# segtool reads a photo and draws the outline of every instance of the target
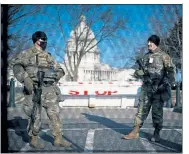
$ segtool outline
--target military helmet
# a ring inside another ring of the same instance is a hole
[[[34,43],[40,39],[46,41],[47,41],[47,35],[42,31],[37,31],[32,35],[32,39],[33,43]]]

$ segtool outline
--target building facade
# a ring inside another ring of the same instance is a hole
[[[66,50],[65,48],[66,53],[64,58],[65,62],[60,65],[64,68],[64,69],[66,73],[66,77],[62,80],[70,81],[68,70],[71,74],[72,73],[71,68],[73,71],[74,65],[74,60],[76,65],[79,58],[78,58],[82,53],[83,55],[80,62],[78,70],[78,81],[122,81],[126,80],[130,78],[134,79],[132,75],[134,71],[133,69],[122,69],[112,68],[108,65],[106,64],[102,64],[100,61],[100,51],[97,45],[97,41],[93,32],[87,25],[86,22],[86,18],[83,16],[81,16],[79,24],[77,25],[75,29],[71,31],[69,40],[67,42]]]

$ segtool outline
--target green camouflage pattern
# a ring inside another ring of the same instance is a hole
[[[144,87],[142,87],[141,92],[139,98],[138,110],[135,117],[134,122],[134,126],[139,125],[141,128],[149,113],[152,106],[152,116],[153,126],[155,127],[159,127],[157,128],[162,129],[163,119],[163,107],[164,103],[162,99],[161,98],[160,94],[155,94],[151,97],[148,96],[148,93]]]
[[[36,49],[38,48],[33,47],[20,53],[16,58],[14,64],[14,65],[18,64],[22,66],[23,66],[24,69],[26,74],[34,81],[37,81],[37,72],[42,69],[47,74],[53,69],[52,80],[53,78],[56,82],[57,81],[64,75],[64,72],[60,65],[55,61],[53,57],[48,54],[48,52],[40,50]],[[48,75],[45,75],[46,79],[44,77],[44,81],[50,78]],[[14,73],[14,74],[16,78],[19,74],[17,73]],[[38,65],[37,62],[37,54],[38,56]],[[18,79],[22,82],[23,79]],[[22,73],[24,72],[20,72],[18,73]]]
[[[32,79],[33,83],[34,83],[38,80],[37,76],[37,72],[40,70],[44,71],[45,73],[44,81],[53,81],[52,85],[46,86],[42,86],[42,90],[41,101],[42,105],[46,111],[48,117],[50,121],[50,127],[52,131],[53,136],[56,136],[61,133],[61,129],[62,125],[60,120],[59,117],[60,108],[58,104],[58,96],[61,94],[57,92],[56,82],[64,75],[64,72],[60,65],[54,60],[52,56],[48,54],[48,52],[36,49],[35,47],[32,48],[24,51],[19,54],[16,58],[14,63],[13,70],[15,76],[22,84],[23,82],[25,77],[28,77]],[[30,125],[30,118],[34,104],[32,100],[33,94],[29,95],[30,94],[25,94],[25,101],[23,107],[23,108],[25,112],[28,116],[29,117],[29,121],[28,126]],[[37,111],[36,115],[36,119],[34,123],[33,127],[29,133],[30,136],[34,135],[38,135],[40,130],[41,124],[41,115],[39,111]],[[15,65],[20,66],[18,67],[14,67]],[[37,54],[38,56],[38,61],[37,58]],[[34,84],[34,86],[38,86],[36,85]]]
[[[146,70],[149,72],[151,80],[161,80],[164,76],[164,75],[169,78],[168,79],[170,83],[171,84],[175,82],[175,66],[172,61],[172,60],[168,54],[164,52],[158,47],[155,51],[151,52],[148,52],[142,59]]]
[[[145,83],[144,82],[141,88],[141,93],[139,98],[138,111],[136,114],[134,121],[134,126],[139,125],[141,128],[149,113],[151,108],[152,108],[152,115],[153,125],[155,128],[162,129],[163,119],[163,107],[164,101],[162,98],[162,94],[160,91],[156,91],[158,92],[152,94],[151,88],[152,86]],[[161,83],[164,77],[167,77],[170,84],[170,85],[174,83],[175,81],[175,67],[169,55],[164,52],[158,47],[155,51],[151,52],[148,52],[142,59],[145,69],[149,72],[152,83]]]
[[[45,110],[50,121],[50,127],[52,131],[53,136],[55,136],[62,132],[61,131],[62,125],[59,117],[60,109],[59,105],[58,104],[58,96],[56,93],[56,91],[55,86],[52,86],[48,87],[42,87],[42,93],[41,98],[42,106]],[[33,95],[25,95],[25,100],[23,108],[25,112],[28,116],[30,118],[32,112],[33,106],[33,104],[32,99]],[[38,112],[37,111],[36,118],[33,129],[29,132],[30,137],[32,134],[37,135],[39,132],[41,124],[41,114]],[[29,120],[30,122],[30,119]],[[28,125],[29,127],[29,124]]]

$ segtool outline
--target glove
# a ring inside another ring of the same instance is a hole
[[[149,83],[152,84],[152,81],[150,79],[148,75],[143,75],[143,79],[145,83]]]
[[[165,90],[166,88],[164,84],[162,84],[158,87],[158,91],[162,91],[161,92]]]
[[[56,73],[56,81],[57,83],[64,74],[64,72],[59,71],[57,72]]]
[[[170,83],[168,79],[166,77],[163,81],[163,82],[165,85],[169,85]]]
[[[167,90],[167,89],[170,85],[168,79],[164,79],[162,84],[159,85],[158,90],[162,92],[166,90]]]
[[[26,90],[28,94],[32,94],[33,88],[33,82],[30,77],[26,77],[24,80],[24,82],[25,90]]]
[[[139,76],[143,76],[144,74],[145,73],[141,70],[138,70],[138,69],[134,72],[134,76],[139,77]]]

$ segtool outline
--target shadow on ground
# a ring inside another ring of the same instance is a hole
[[[132,130],[132,127],[130,127],[124,124],[118,123],[110,119],[101,116],[86,114],[88,113],[83,113],[88,120],[93,121],[94,121],[105,126],[106,127],[110,128],[115,131],[121,134],[126,135]],[[182,145],[172,142],[167,140],[161,139],[159,143],[154,142],[150,142],[150,143],[158,146],[164,148],[173,152],[181,152],[182,150]],[[152,136],[152,134],[151,133],[147,133],[141,130],[140,131],[140,137],[147,139],[149,141]],[[140,151],[118,151],[121,152],[142,152]],[[97,152],[117,152],[115,151],[94,151]],[[117,128],[126,128],[126,130],[118,129],[114,129]],[[158,151],[158,150],[155,152],[164,152],[162,151]],[[174,150],[171,150],[172,149]]]
[[[8,120],[8,129],[12,129],[14,130],[16,135],[20,136],[22,138],[23,142],[28,143],[30,142],[30,137],[27,132],[28,119],[22,119],[22,117],[17,117],[19,116],[15,117],[11,120]],[[27,151],[28,152],[63,152],[61,151],[70,152],[83,152],[84,150],[84,148],[79,146],[75,143],[73,142],[64,135],[63,134],[64,139],[72,143],[73,147],[72,148],[57,150],[40,150],[32,148],[31,150]],[[54,140],[53,136],[52,136],[47,133],[43,131],[42,132],[43,128],[40,132],[40,135],[41,139],[47,142],[49,142],[53,145],[54,144]],[[18,152],[22,149],[17,149],[19,150],[12,150],[8,152]],[[14,140],[12,137],[12,140],[16,142],[17,139],[15,138]],[[11,137],[10,135],[9,137]]]

